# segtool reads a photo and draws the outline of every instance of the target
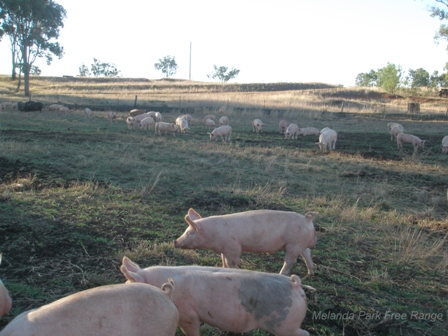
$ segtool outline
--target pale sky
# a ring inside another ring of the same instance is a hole
[[[214,81],[206,77],[213,71],[213,65],[239,69],[241,73],[230,82],[242,83],[261,82],[317,82],[354,86],[356,75],[387,66],[388,62],[401,66],[403,70],[423,68],[431,74],[436,70],[441,73],[448,58],[446,43],[442,42],[438,46],[434,41],[434,36],[440,25],[440,20],[430,17],[427,6],[436,2],[432,0],[237,0],[128,0],[124,2],[97,0],[55,0],[67,10],[65,25],[61,30],[59,41],[65,50],[65,56],[59,61],[56,57],[49,67],[42,58],[34,63],[41,68],[43,76],[77,75],[79,66],[83,63],[90,67],[94,58],[113,64],[120,70],[123,77],[158,79],[164,76],[160,71],[154,69],[154,64],[161,58],[168,55],[175,57],[179,69],[173,78],[189,79],[190,45],[191,41],[191,79],[199,81]],[[0,74],[11,74],[11,60],[8,37],[0,41]]]

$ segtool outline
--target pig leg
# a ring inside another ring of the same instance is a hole
[[[200,336],[199,327],[200,329],[200,321],[198,317],[188,316],[185,318],[187,319],[179,320],[179,325],[186,336]]]
[[[304,261],[305,261],[308,271],[308,275],[313,275],[314,273],[314,266],[311,255],[311,250],[308,248],[306,248],[301,254]]]
[[[298,255],[300,254],[299,249],[297,246],[293,246],[287,245],[285,249],[285,259],[284,264],[280,272],[280,274],[287,275],[292,266],[296,263]]]
[[[234,246],[231,251],[226,251],[222,253],[223,267],[226,268],[238,268],[239,261],[241,254],[241,247],[238,247]]]
[[[276,336],[309,336],[309,334],[308,332],[304,330],[299,328],[299,329],[293,331],[289,330],[288,332],[280,332],[276,330],[275,333]]]
[[[229,268],[229,266],[226,258],[224,254],[222,252],[221,255],[222,260],[223,268]]]

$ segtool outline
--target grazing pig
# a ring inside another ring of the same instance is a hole
[[[207,119],[212,119],[210,120],[216,121],[216,116],[214,115],[207,115],[207,117],[206,115],[203,119],[204,124]]]
[[[180,115],[179,118],[183,118],[187,120],[188,124],[189,125],[190,125],[192,120],[192,116],[189,114],[183,114],[185,115]]]
[[[392,128],[390,131],[391,136],[391,140],[395,140],[396,141],[397,136],[402,133],[404,133],[404,129],[402,125],[397,125],[393,127]]]
[[[260,133],[258,132],[262,132],[263,125],[264,125],[262,121],[259,119],[254,119],[252,123],[253,132]]]
[[[442,149],[442,153],[445,154],[447,154],[448,152],[448,136],[446,136],[442,139],[442,143],[441,145]]]
[[[405,143],[409,143],[413,145],[414,149],[415,150],[419,149],[417,148],[424,149],[424,146],[425,140],[422,140],[416,136],[409,134],[401,133],[397,135],[397,147],[403,149],[402,144]]]
[[[148,117],[154,118],[153,119],[155,122],[155,115],[153,112],[150,116],[149,112],[138,115],[134,117],[137,122],[139,122],[144,119]]]
[[[43,106],[44,105],[40,102],[29,101],[25,103],[23,104],[25,105],[21,105],[22,107],[21,111],[27,112],[31,112],[36,111],[42,112]]]
[[[312,135],[316,135],[317,137],[320,133],[320,132],[317,128],[311,127],[307,127],[303,128],[299,128],[298,131],[297,135],[307,136]]]
[[[209,249],[221,253],[223,267],[237,268],[241,252],[260,252],[271,253],[281,250],[285,250],[285,261],[280,273],[286,275],[295,263],[299,253],[303,257],[310,275],[314,274],[314,267],[311,256],[311,249],[315,246],[317,239],[316,234],[312,220],[315,212],[309,212],[304,216],[295,212],[267,210],[257,210],[203,218],[191,207],[184,218],[189,226],[181,237],[175,240],[175,248],[194,249]]]
[[[324,127],[326,128],[321,129],[319,133],[321,134],[328,130],[330,130],[330,128],[328,127]]]
[[[19,111],[23,111],[25,105],[26,104],[22,102],[18,102],[17,105]]]
[[[12,304],[12,300],[6,288],[1,280],[0,281],[0,318],[5,315],[10,311]]]
[[[208,128],[214,128],[215,126],[215,121],[214,121],[211,119],[206,119],[204,122],[204,123],[207,127]]]
[[[162,122],[157,122],[155,125],[155,133],[161,135],[162,135],[161,132],[164,132],[164,135],[167,135],[167,133],[172,133],[174,137],[175,135],[175,134],[179,129],[176,125],[172,123]]]
[[[287,126],[287,122],[285,120],[281,120],[279,123],[279,127],[280,131],[281,134],[285,134]]]
[[[310,334],[299,327],[306,316],[307,305],[306,296],[302,287],[314,290],[311,286],[302,285],[299,277],[295,274],[289,277],[276,274],[237,269],[226,269],[215,267],[189,266],[155,266],[142,269],[125,256],[120,269],[129,282],[142,282],[156,286],[160,286],[168,278],[173,279],[177,289],[173,293],[173,300],[179,311],[179,325],[186,336],[199,336],[201,321],[211,326],[235,333],[245,333],[257,328],[267,331],[278,336],[305,336]]]
[[[402,133],[404,133],[404,128],[401,124],[394,122],[388,122],[387,124],[387,128],[389,132],[391,135],[391,141],[396,141],[396,138],[399,133],[396,132],[398,132],[397,130],[401,130]],[[396,127],[398,127],[399,128],[394,132],[396,133],[395,136],[392,132],[392,129]]]
[[[181,133],[186,133],[189,128],[188,125],[188,121],[184,118],[178,117],[175,122],[176,122],[176,125],[179,129]]]
[[[92,117],[93,113],[91,109],[87,108],[86,107],[84,111],[86,116],[88,117]]]
[[[22,313],[9,323],[0,334],[2,336],[20,336],[55,335],[74,336],[89,335],[93,336],[150,335],[164,336],[175,335],[179,319],[179,313],[172,299],[175,292],[173,283],[160,284],[162,289],[143,283],[125,283],[98,287],[79,292],[33,310]]]
[[[59,104],[52,104],[47,107],[49,111],[59,111],[62,106],[63,108],[63,105]]]
[[[130,111],[129,114],[130,116],[135,117],[141,114],[146,113],[146,110],[140,109],[134,109]]]
[[[64,106],[63,106],[59,108],[59,111],[62,112],[66,113],[70,111],[68,107]]]
[[[222,141],[226,141],[225,140],[229,141],[231,140],[231,136],[232,130],[231,126],[227,125],[224,125],[214,129],[211,133],[207,133],[210,135],[210,141],[214,140],[216,141],[219,135],[220,138],[221,136]]]
[[[156,112],[155,115],[155,121],[159,122],[162,121],[162,116],[160,112]]]
[[[107,118],[108,118],[110,122],[115,121],[117,121],[117,114],[116,112],[108,111],[107,114]]]
[[[229,118],[226,116],[222,116],[219,120],[219,125],[228,125],[229,123]]]
[[[330,150],[335,150],[335,147],[337,139],[337,132],[331,129],[329,129],[320,134],[319,138],[319,142],[315,143],[318,144],[321,150],[322,151],[327,150],[327,148]]]
[[[0,105],[2,105],[2,109],[15,109],[17,105],[17,103],[7,102],[5,102]]]
[[[299,128],[296,123],[291,123],[287,128],[285,132],[285,139],[297,139]]]
[[[147,114],[147,115],[151,117],[155,120],[156,120],[156,116],[158,112],[160,114],[159,112],[155,111],[150,111],[145,113]]]
[[[151,129],[152,125],[154,125],[155,122],[153,118],[151,117],[147,117],[140,121],[140,129],[147,130]]]
[[[128,117],[127,117],[126,121],[127,127],[129,130],[133,129],[138,123],[135,119],[135,118],[130,116]]]

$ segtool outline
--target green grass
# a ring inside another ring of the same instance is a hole
[[[292,210],[303,214],[308,211],[318,211],[314,221],[319,241],[313,252],[317,275],[307,277],[305,263],[300,258],[291,271],[301,276],[302,282],[317,289],[315,293],[308,292],[309,310],[302,327],[316,335],[443,335],[448,321],[447,279],[448,253],[445,239],[448,231],[447,204],[448,172],[447,156],[440,152],[440,141],[446,132],[446,123],[400,120],[406,129],[429,141],[425,150],[414,155],[410,146],[399,152],[386,130],[388,120],[364,116],[324,117],[311,111],[304,113],[290,111],[285,118],[302,126],[331,127],[340,133],[335,152],[321,153],[315,144],[317,137],[301,137],[297,140],[285,140],[277,128],[279,117],[275,114],[228,112],[233,131],[231,143],[209,142],[206,128],[198,122],[206,112],[195,112],[191,133],[164,137],[138,130],[127,130],[122,113],[117,123],[109,123],[103,112],[94,111],[94,117],[88,120],[80,110],[62,114],[51,112],[36,113],[0,112],[0,247],[3,257],[0,273],[14,300],[14,309],[0,323],[1,328],[23,310],[36,307],[77,291],[110,283],[120,283],[125,280],[118,269],[124,254],[141,265],[198,265],[221,266],[221,259],[217,253],[205,250],[191,251],[173,249],[172,241],[183,233],[187,225],[183,219],[190,206],[204,216],[258,209]],[[283,251],[271,255],[244,253],[240,261],[243,268],[278,273],[282,265]],[[262,134],[252,134],[250,123],[256,116],[267,124]],[[411,318],[411,312],[443,314],[443,319]],[[201,335],[233,335],[208,326],[202,326]],[[403,320],[383,320],[387,311],[407,315]],[[323,314],[353,314],[354,318],[322,318]],[[165,120],[173,121],[180,111],[163,114]],[[268,335],[255,329],[249,335]]]

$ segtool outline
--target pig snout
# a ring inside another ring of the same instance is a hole
[[[182,245],[177,238],[175,241],[174,239],[174,247],[177,248],[181,248],[183,247],[183,243]]]

